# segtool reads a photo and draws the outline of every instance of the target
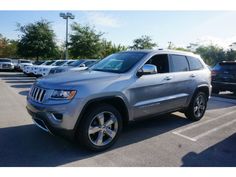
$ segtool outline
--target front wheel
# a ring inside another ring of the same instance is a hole
[[[88,111],[82,119],[78,128],[77,135],[79,142],[87,148],[94,151],[102,151],[108,148],[114,144],[118,138],[121,132],[122,128],[122,119],[120,114],[118,110],[112,106],[110,105],[104,105],[106,104],[99,106],[92,110]]]
[[[196,121],[200,120],[204,115],[207,107],[207,95],[203,92],[198,92],[193,98],[189,106],[185,112],[185,116],[190,119]]]

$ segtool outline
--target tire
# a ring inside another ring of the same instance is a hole
[[[194,121],[198,121],[204,116],[207,106],[207,95],[203,92],[200,92],[196,93],[193,97],[191,102],[189,106],[185,112],[185,116],[189,119]]]
[[[80,144],[81,145],[90,150],[95,151],[103,151],[110,147],[116,142],[119,137],[122,130],[122,120],[121,115],[117,109],[110,105],[104,104],[98,106],[93,109],[87,110],[80,123],[76,132],[76,138]]]

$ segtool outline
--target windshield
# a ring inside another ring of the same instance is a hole
[[[68,61],[62,66],[68,66],[74,62],[76,62],[74,60],[72,61]]]
[[[11,60],[7,59],[0,59],[0,62],[11,62]]]
[[[56,61],[47,61],[41,65],[46,65],[47,66],[52,64]]]
[[[121,52],[123,53],[118,53],[110,55],[93,66],[91,69],[97,71],[102,71],[109,72],[122,73],[126,72],[129,70],[139,61],[148,53],[145,52]]]
[[[26,60],[22,60],[21,63],[31,63],[31,62]]]
[[[57,61],[51,66],[59,66],[63,65],[66,61]]]
[[[45,63],[46,62],[40,61],[36,61],[35,60],[34,65],[41,65]]]
[[[79,60],[75,61],[72,63],[67,65],[69,66],[76,67],[83,63],[85,61],[83,60]]]

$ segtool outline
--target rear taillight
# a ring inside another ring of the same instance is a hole
[[[211,72],[211,76],[216,76],[217,72],[216,70],[212,70]]]

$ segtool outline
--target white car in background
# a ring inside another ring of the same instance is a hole
[[[75,60],[75,61],[71,63],[66,66],[64,66],[53,68],[51,69],[49,74],[53,74],[65,72],[70,71],[79,71],[87,69],[89,67],[90,67],[99,61],[100,60],[94,59],[78,59],[80,60]]]
[[[74,62],[74,60],[56,60],[52,65],[46,66],[41,67],[38,71],[38,75],[45,76],[47,76],[50,72],[51,69],[54,68],[61,66],[63,66],[61,67],[67,66],[68,63]]]
[[[20,71],[23,71],[26,66],[32,66],[33,65],[31,61],[27,60],[22,61],[19,65]]]
[[[4,58],[0,58],[0,71],[5,70],[11,70],[11,72],[14,68],[14,66],[11,60],[12,59]]]
[[[29,65],[25,66],[23,70],[24,74],[29,75],[33,74],[33,69],[35,66],[39,66],[44,64],[46,62],[44,61],[37,61],[31,65]]]
[[[32,65],[32,62],[30,60],[22,59],[18,59],[16,62],[14,67],[16,67],[14,69],[18,71],[23,71],[24,67],[24,66],[28,65]]]
[[[52,60],[49,60],[40,65],[36,65],[32,67],[32,73],[36,76],[37,76],[40,68],[46,66],[52,65],[52,64],[56,62]]]

